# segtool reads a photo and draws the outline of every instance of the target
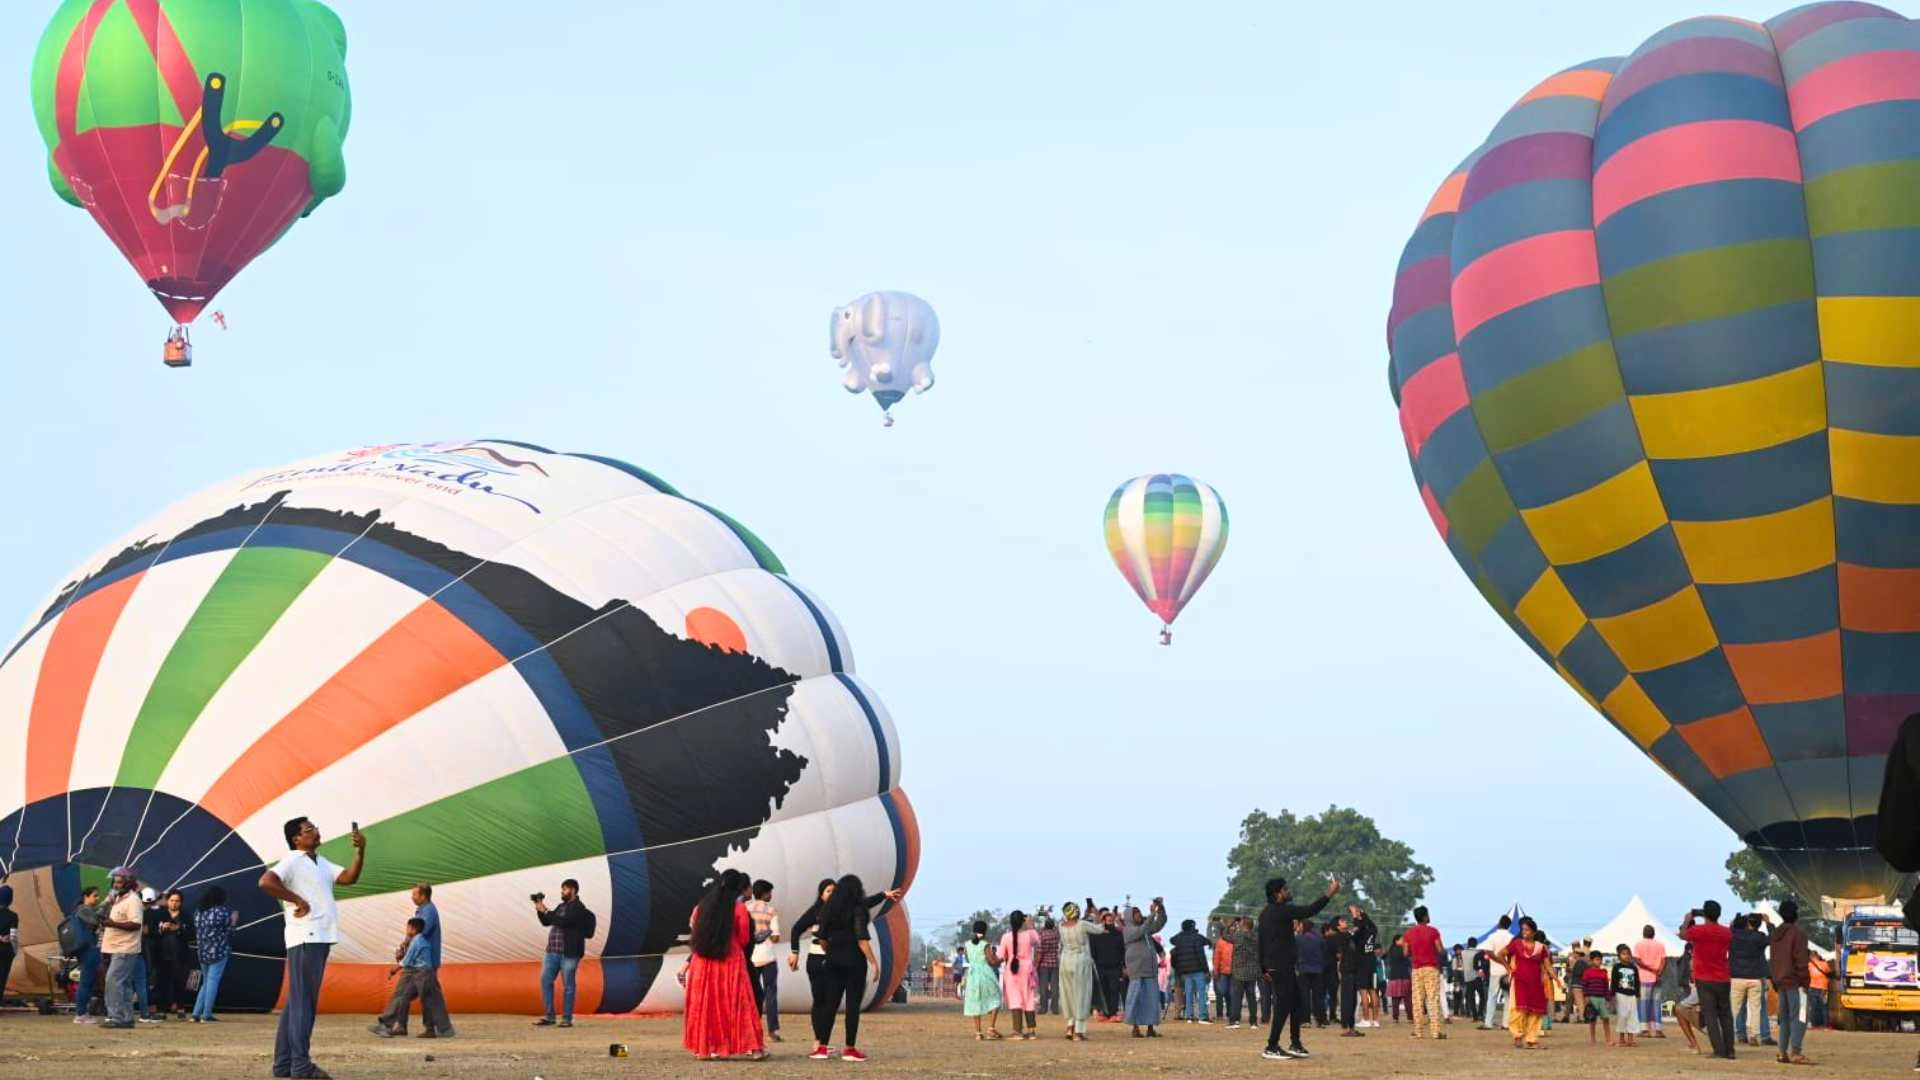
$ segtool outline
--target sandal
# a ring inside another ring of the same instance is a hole
[[[996,1030],[990,1029],[985,1037],[990,1041],[999,1041],[1004,1039],[1004,1036]]]

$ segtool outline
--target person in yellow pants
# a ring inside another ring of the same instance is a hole
[[[1424,905],[1414,910],[1416,925],[1407,931],[1403,939],[1412,966],[1413,998],[1412,1004],[1413,1038],[1421,1038],[1429,1034],[1436,1039],[1444,1039],[1442,1001],[1443,986],[1440,965],[1446,953],[1438,930],[1430,924],[1430,913]]]

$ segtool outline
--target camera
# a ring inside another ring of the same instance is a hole
[[[544,892],[537,892],[530,895],[530,900],[535,903],[539,903],[544,902],[546,895]]]

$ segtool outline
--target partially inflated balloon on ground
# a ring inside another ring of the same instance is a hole
[[[1803,6],[1763,24],[1728,18],[1690,19],[1657,33],[1632,54],[1562,70],[1524,95],[1435,195],[1401,258],[1388,324],[1392,389],[1421,498],[1455,559],[1516,635],[1805,895],[1885,896],[1898,878],[1874,850],[1881,773],[1899,719],[1920,709],[1920,196],[1920,26],[1862,2]]]
[[[1110,555],[1131,588],[1163,623],[1162,644],[1171,642],[1171,624],[1213,571],[1225,547],[1229,530],[1226,506],[1211,486],[1178,474],[1156,474],[1134,478],[1119,487],[1111,496],[1104,515],[1104,530]]]
[[[365,878],[342,893],[341,926],[321,1002],[328,1010],[378,1012],[414,882],[430,882],[445,925],[443,979],[450,999],[471,1011],[535,1011],[545,935],[526,898],[574,877],[600,921],[579,974],[582,1012],[678,1008],[681,936],[703,883],[728,866],[771,881],[797,914],[820,878],[857,872],[872,891],[907,885],[917,864],[918,826],[899,784],[900,750],[885,707],[854,671],[846,633],[751,531],[632,465],[501,441],[368,447],[243,476],[177,504],[85,563],[40,609],[0,665],[0,739],[15,750],[0,765],[0,835],[15,885],[32,879],[69,910],[81,885],[130,860],[152,886],[183,888],[190,906],[207,885],[224,885],[242,917],[222,1003],[267,1008],[280,992],[282,919],[254,883],[283,852],[282,822],[309,815],[329,838],[322,853],[345,865],[350,822],[361,821],[370,845]],[[883,1000],[904,972],[905,912],[896,907],[877,921],[873,1000]],[[781,990],[791,1008],[806,1002],[805,983],[793,978]]]
[[[87,210],[178,323],[189,323],[229,281],[322,201],[342,191],[346,178],[342,147],[350,117],[345,31],[337,15],[316,0],[63,0],[39,41],[32,73],[33,110],[48,151],[49,180],[60,198]]]

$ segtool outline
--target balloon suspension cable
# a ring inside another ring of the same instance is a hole
[[[1164,646],[1170,645],[1172,640],[1172,634],[1169,626],[1164,626],[1159,636],[1159,643]]]

